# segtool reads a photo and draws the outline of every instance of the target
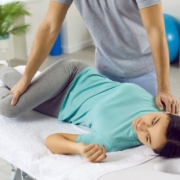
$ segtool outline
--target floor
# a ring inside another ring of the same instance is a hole
[[[60,59],[68,58],[81,60],[95,68],[94,63],[95,56],[94,55],[95,48],[93,46],[82,50],[75,53],[69,54],[64,54],[60,56],[56,57],[48,56],[46,60],[44,62],[39,69],[39,71],[42,71],[47,67],[55,62]],[[179,101],[180,103],[180,68],[178,68],[178,63],[176,62],[172,64],[171,65],[170,70],[170,74],[171,90],[173,94]],[[11,175],[11,168],[10,164],[6,161],[4,159],[0,158],[0,180],[9,180]],[[19,60],[15,60],[15,59],[10,61],[10,66],[13,67],[20,65],[26,65],[26,61]],[[31,179],[27,177],[26,180],[27,180]]]

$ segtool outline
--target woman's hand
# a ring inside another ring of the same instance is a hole
[[[25,92],[28,86],[30,85],[31,81],[28,81],[23,78],[21,78],[19,82],[11,88],[10,94],[14,94],[14,95],[11,101],[11,105],[13,106],[17,103],[20,96],[21,95]]]
[[[98,162],[99,162],[105,159],[106,157],[106,150],[104,146],[101,146],[93,144],[87,145],[83,143],[80,143],[79,146],[79,150],[80,154],[86,157],[88,161],[97,163]]]
[[[178,115],[179,113],[179,104],[178,100],[174,97],[173,96],[171,93],[167,92],[158,92],[158,96],[156,98],[156,104],[160,110],[163,110],[163,107],[162,103],[164,103],[166,107],[166,112],[167,112]]]

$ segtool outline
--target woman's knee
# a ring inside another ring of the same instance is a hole
[[[13,95],[9,95],[5,97],[0,100],[0,114],[5,117],[9,118],[13,118],[18,116],[19,114],[19,112],[17,108],[15,107],[17,106],[13,106],[9,103],[11,103],[11,100]]]
[[[5,72],[2,76],[2,81],[6,83],[7,82],[11,82],[12,81],[13,83],[13,80],[16,81],[14,80],[19,81],[22,75],[14,69],[13,68]]]

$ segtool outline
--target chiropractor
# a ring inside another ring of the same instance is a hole
[[[166,111],[176,114],[179,114],[179,103],[175,97],[171,93],[169,75],[169,55],[162,11],[162,5],[160,0],[78,0],[50,0],[49,7],[47,14],[36,33],[25,71],[18,83],[11,89],[10,93],[14,95],[11,102],[11,105],[15,105],[18,101],[20,95],[24,93],[27,88],[30,84],[33,77],[48,55],[60,31],[62,23],[71,4],[74,2],[86,24],[88,29],[94,40],[96,48],[96,59],[95,59],[97,71],[102,74],[115,81],[135,83],[148,91],[155,96],[156,103],[159,109],[164,109],[163,105],[165,105]]]

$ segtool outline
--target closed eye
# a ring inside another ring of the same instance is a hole
[[[157,122],[155,118],[152,122],[152,125],[154,125],[158,122],[160,118],[158,118]]]
[[[154,124],[156,119],[153,119],[152,124],[153,126]]]
[[[147,134],[146,137],[146,142],[148,142],[148,138],[149,134]]]
[[[147,143],[149,140],[150,145],[151,143],[151,138],[150,134],[147,134],[146,139]],[[153,127],[160,119],[162,117],[160,117],[156,120],[155,118],[152,122]]]

